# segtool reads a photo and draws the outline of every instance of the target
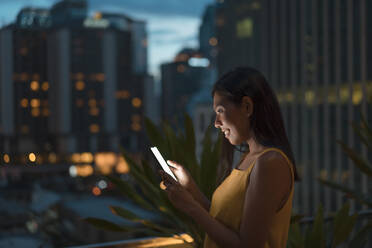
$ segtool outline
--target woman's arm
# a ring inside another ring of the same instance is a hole
[[[268,152],[260,157],[251,173],[249,186],[246,192],[242,221],[240,231],[236,232],[227,227],[210,215],[206,209],[196,202],[192,203],[191,196],[185,196],[183,187],[173,184],[169,184],[167,191],[169,198],[175,206],[193,218],[194,221],[203,228],[212,240],[221,247],[229,247],[233,248],[248,247],[253,247],[258,248],[263,247],[267,239],[268,231],[271,223],[283,199],[289,193],[291,182],[291,173],[288,165],[284,158],[274,152]]]
[[[172,166],[170,168],[177,178],[179,183],[188,191],[190,192],[190,193],[199,204],[207,211],[209,211],[210,206],[210,202],[206,196],[201,192],[199,188],[195,182],[192,178],[189,172],[181,165],[173,161],[168,160],[167,163]]]

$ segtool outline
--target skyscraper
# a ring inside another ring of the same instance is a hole
[[[36,154],[36,162],[43,163],[55,162],[68,163],[76,163],[73,154],[94,153],[102,151],[118,152],[121,145],[132,151],[138,151],[141,142],[143,113],[144,83],[147,78],[147,40],[144,22],[134,20],[125,15],[105,13],[97,13],[91,17],[87,16],[87,2],[83,0],[64,0],[52,6],[50,10],[29,8],[21,10],[15,23],[1,29],[0,33],[1,73],[0,84],[1,104],[0,132],[2,139],[0,145],[5,153],[1,160],[6,155],[12,157],[12,162],[19,163],[29,162],[28,155],[32,153]],[[49,154],[54,154],[51,160]]]
[[[328,188],[319,184],[316,178],[320,177],[343,183],[364,193],[368,191],[367,178],[361,174],[343,152],[335,140],[341,140],[357,150],[366,157],[370,156],[354,133],[351,125],[351,121],[360,122],[360,112],[369,119],[369,123],[372,118],[372,75],[367,68],[372,67],[371,56],[372,32],[367,28],[372,22],[372,18],[366,14],[372,11],[371,1],[335,1],[285,0],[280,2],[267,0],[233,1],[226,1],[219,6],[217,15],[218,33],[218,70],[220,75],[236,66],[252,66],[262,71],[277,94],[282,110],[287,130],[294,152],[302,180],[297,186],[294,201],[294,208],[301,213],[312,214],[319,203],[324,203],[326,212],[336,210],[343,201],[342,194],[333,192]],[[361,208],[354,204],[353,209]]]

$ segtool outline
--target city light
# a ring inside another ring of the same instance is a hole
[[[92,191],[93,195],[97,196],[101,195],[101,190],[96,186],[94,187],[93,187]]]
[[[49,83],[46,81],[44,82],[43,82],[41,87],[43,91],[48,91],[49,87]]]
[[[133,107],[138,108],[141,106],[142,102],[140,98],[136,97],[132,99],[132,103]]]
[[[21,100],[21,106],[24,108],[28,107],[28,99],[24,98]]]
[[[212,46],[216,46],[218,43],[218,41],[216,37],[211,37],[209,40],[209,44]]]
[[[91,124],[89,127],[91,133],[98,133],[99,131],[99,125],[95,124]]]
[[[4,154],[3,157],[3,159],[5,163],[9,163],[10,161],[10,156],[8,154]]]
[[[35,162],[36,161],[36,157],[35,153],[29,153],[28,158],[30,162]]]
[[[85,87],[85,83],[82,81],[77,81],[75,85],[75,88],[79,91],[83,90]]]
[[[92,153],[88,152],[83,152],[85,153],[82,153],[80,158],[81,162],[86,163],[92,163],[93,161],[93,157]]]
[[[93,174],[94,170],[92,166],[88,164],[84,164],[86,165],[71,165],[69,168],[69,173],[71,177],[75,177],[79,176],[81,177],[85,177],[89,176]]]
[[[56,163],[57,161],[57,155],[54,153],[50,153],[48,157],[49,162],[52,163]]]
[[[40,100],[35,98],[33,99],[31,99],[30,103],[31,107],[36,108],[40,106]]]
[[[107,188],[108,185],[106,181],[104,180],[100,180],[97,184],[98,187],[102,190],[106,188]]]
[[[30,86],[31,90],[36,91],[39,89],[39,83],[36,81],[32,81],[30,84]]]
[[[192,57],[194,58],[190,58],[188,62],[189,65],[195,67],[208,67],[210,65],[210,61],[206,58],[198,58]]]
[[[117,165],[116,166],[116,172],[121,174],[125,174],[129,172],[130,168],[127,162],[122,155],[121,157],[120,155],[119,160],[119,161]]]

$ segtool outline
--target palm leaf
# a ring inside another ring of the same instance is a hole
[[[118,232],[129,232],[133,230],[133,229],[126,226],[120,226],[118,225],[103,219],[89,217],[89,218],[82,219],[98,228],[111,231]]]
[[[358,154],[341,141],[336,141],[341,145],[342,149],[354,163],[354,165],[358,167],[361,171],[365,173],[367,176],[372,177],[372,168],[368,163],[367,161],[366,161]]]
[[[367,206],[372,207],[372,199],[368,197],[369,196],[363,194],[358,191],[350,189],[340,184],[330,181],[319,178],[318,179],[321,183],[334,189],[339,190],[343,192],[349,196],[357,200],[359,203],[369,205]]]
[[[357,213],[351,216],[349,216],[350,205],[348,204],[344,204],[343,206],[337,213],[334,220],[334,231],[332,247],[336,247],[347,239],[353,229],[356,222],[357,217]]]

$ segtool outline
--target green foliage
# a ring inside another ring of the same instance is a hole
[[[163,220],[161,224],[142,219],[138,216],[129,210],[119,206],[110,206],[112,213],[136,225],[130,227],[117,225],[104,220],[89,218],[85,220],[100,228],[121,232],[145,233],[151,236],[175,236],[183,240],[183,238],[177,234],[186,233],[190,235],[194,240],[194,246],[200,247],[204,239],[204,232],[200,230],[198,226],[185,215],[173,207],[163,190],[159,187],[160,179],[148,161],[144,160],[140,163],[136,163],[127,152],[123,149],[123,155],[130,168],[131,181],[125,181],[113,176],[108,176],[108,180],[114,184],[124,196],[128,198],[139,206],[149,211],[156,213],[161,216]],[[216,142],[212,141],[210,126],[204,136],[201,158],[199,163],[196,154],[196,145],[194,129],[192,121],[189,116],[185,116],[185,129],[183,134],[181,131],[175,132],[168,123],[164,122],[161,130],[157,127],[148,119],[145,120],[146,132],[152,144],[158,147],[164,157],[178,162],[184,166],[190,173],[204,194],[210,198],[216,186],[217,168],[219,161],[222,137],[220,135]]]
[[[348,145],[341,141],[337,141],[340,145],[344,153],[352,160],[354,165],[365,175],[370,178],[372,177],[372,164],[367,158],[363,158],[363,156],[358,152],[349,147]],[[364,194],[359,191],[350,188],[341,184],[327,180],[321,179],[317,179],[323,184],[330,187],[343,192],[360,203],[366,205],[370,208],[372,208],[372,196],[369,194]],[[368,153],[372,153],[372,128],[368,124],[365,118],[362,116],[360,123],[354,123],[352,124],[354,132],[358,135],[363,144],[368,149]]]
[[[294,222],[291,224],[287,244],[287,248],[311,248],[315,247],[324,248],[329,247],[334,248],[347,241],[348,247],[360,247],[361,239],[366,238],[366,232],[357,232],[351,241],[347,240],[350,236],[355,226],[357,214],[349,215],[350,205],[346,203],[335,215],[332,221],[330,228],[326,228],[326,222],[323,213],[323,207],[320,205],[313,223],[303,228],[304,232],[301,231],[300,221]]]
[[[333,219],[333,224],[330,230],[324,229],[324,220],[321,206],[319,209],[311,230],[310,227],[306,229],[305,235],[302,234],[298,218],[291,224],[287,247],[295,248],[320,247],[330,247],[334,248],[339,246],[340,244],[347,243],[347,247],[356,248],[364,247],[367,241],[368,235],[372,229],[372,221],[370,221],[363,227],[359,230],[351,237],[350,236],[357,220],[357,214],[349,215],[350,205],[346,203],[335,215]],[[327,186],[345,193],[349,197],[354,199],[361,204],[367,205],[370,209],[372,206],[372,197],[368,194],[364,194],[356,189],[352,189],[342,184],[335,182],[319,178],[318,180],[323,184]],[[368,177],[372,177],[372,164],[358,152],[354,150],[341,141],[337,141],[343,151],[353,162],[356,167],[364,174]],[[370,153],[372,152],[372,129],[363,116],[360,123],[353,123],[353,127],[354,131],[359,137]]]

